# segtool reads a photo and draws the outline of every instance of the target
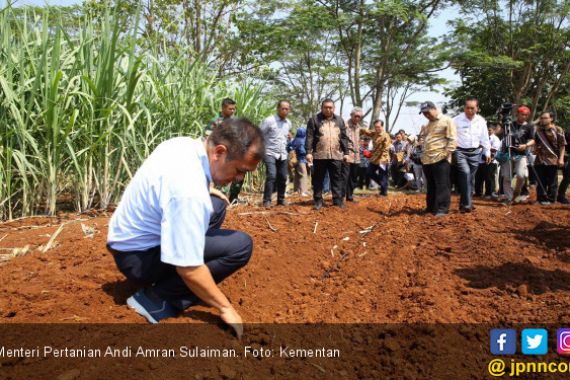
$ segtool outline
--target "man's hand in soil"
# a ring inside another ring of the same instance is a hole
[[[210,186],[210,195],[215,196],[219,198],[225,202],[229,207],[230,203],[230,202],[226,195],[224,193],[212,186],[211,188]]]
[[[220,311],[220,317],[236,331],[238,338],[240,338],[243,331],[242,323],[242,319],[232,306],[227,298],[218,287],[213,278],[209,269],[205,264],[197,267],[177,267],[177,272],[191,291],[195,295],[207,304],[216,308]]]
[[[231,327],[233,328],[236,333],[238,339],[241,339],[243,332],[243,324],[242,319],[234,308],[230,305],[231,306],[220,308],[220,316],[223,321]]]
[[[306,161],[307,159],[308,163],[312,163],[313,161],[313,155],[311,154],[307,154],[306,157]]]
[[[343,161],[345,162],[349,162],[350,158],[350,156],[348,155],[344,155],[343,157]]]

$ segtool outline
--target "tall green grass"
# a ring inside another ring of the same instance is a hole
[[[138,21],[128,30],[121,30],[119,18],[111,13],[97,21],[85,15],[78,18],[75,23],[66,22],[64,27],[56,9],[6,9],[0,11],[0,219],[40,213],[55,214],[62,205],[62,198],[78,212],[95,207],[104,208],[119,199],[123,189],[141,163],[159,143],[169,138],[182,135],[199,137],[210,118],[217,114],[221,100],[228,96],[235,98],[240,115],[248,117],[258,123],[273,110],[273,104],[267,101],[260,87],[250,83],[237,84],[215,78],[217,70],[185,57],[160,56],[158,47],[143,48],[138,42]],[[261,185],[260,173],[247,178],[246,185],[250,190]]]

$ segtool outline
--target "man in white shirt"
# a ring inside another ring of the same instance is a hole
[[[277,103],[277,114],[270,116],[263,121],[260,128],[263,133],[266,147],[264,162],[266,166],[266,179],[264,188],[263,207],[271,207],[271,199],[275,186],[277,187],[277,204],[285,206],[285,196],[288,171],[288,155],[287,151],[288,135],[292,127],[290,122],[287,118],[290,111],[290,102],[282,100]]]
[[[221,319],[230,325],[241,335],[242,319],[216,284],[242,267],[248,262],[252,252],[252,241],[248,234],[238,231],[220,229],[224,219],[226,203],[220,198],[210,196],[209,184],[224,185],[243,178],[247,172],[255,170],[264,153],[264,141],[260,130],[246,119],[228,119],[212,131],[207,140],[195,140],[185,137],[174,138],[159,145],[140,167],[125,191],[121,201],[110,222],[107,247],[113,254],[119,270],[130,280],[145,284],[146,288],[139,291],[127,300],[128,305],[152,323],[178,315],[185,309],[201,300],[219,310]]]
[[[457,182],[460,194],[460,212],[471,212],[473,209],[472,200],[475,175],[479,165],[479,159],[483,153],[487,164],[491,162],[490,143],[488,133],[487,124],[484,118],[477,114],[478,110],[478,100],[475,98],[467,98],[465,102],[464,112],[453,119],[457,128],[457,146],[456,150],[453,154],[453,161],[456,167],[457,173]]]

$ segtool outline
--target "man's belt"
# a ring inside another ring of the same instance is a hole
[[[472,153],[473,152],[474,152],[480,149],[480,147],[472,148],[465,148],[457,147],[456,149],[459,151]]]

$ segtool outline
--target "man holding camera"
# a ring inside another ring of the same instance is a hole
[[[513,122],[509,131],[505,129],[505,136],[503,140],[502,152],[508,152],[508,158],[501,163],[501,167],[503,184],[503,190],[506,197],[505,204],[518,203],[522,201],[521,196],[521,190],[529,174],[528,169],[527,149],[535,144],[534,137],[534,127],[528,122],[531,112],[529,108],[525,106],[521,106],[517,108],[517,116],[515,121]],[[512,187],[512,180],[513,174],[515,177],[515,188]],[[507,127],[503,124],[503,128]]]

